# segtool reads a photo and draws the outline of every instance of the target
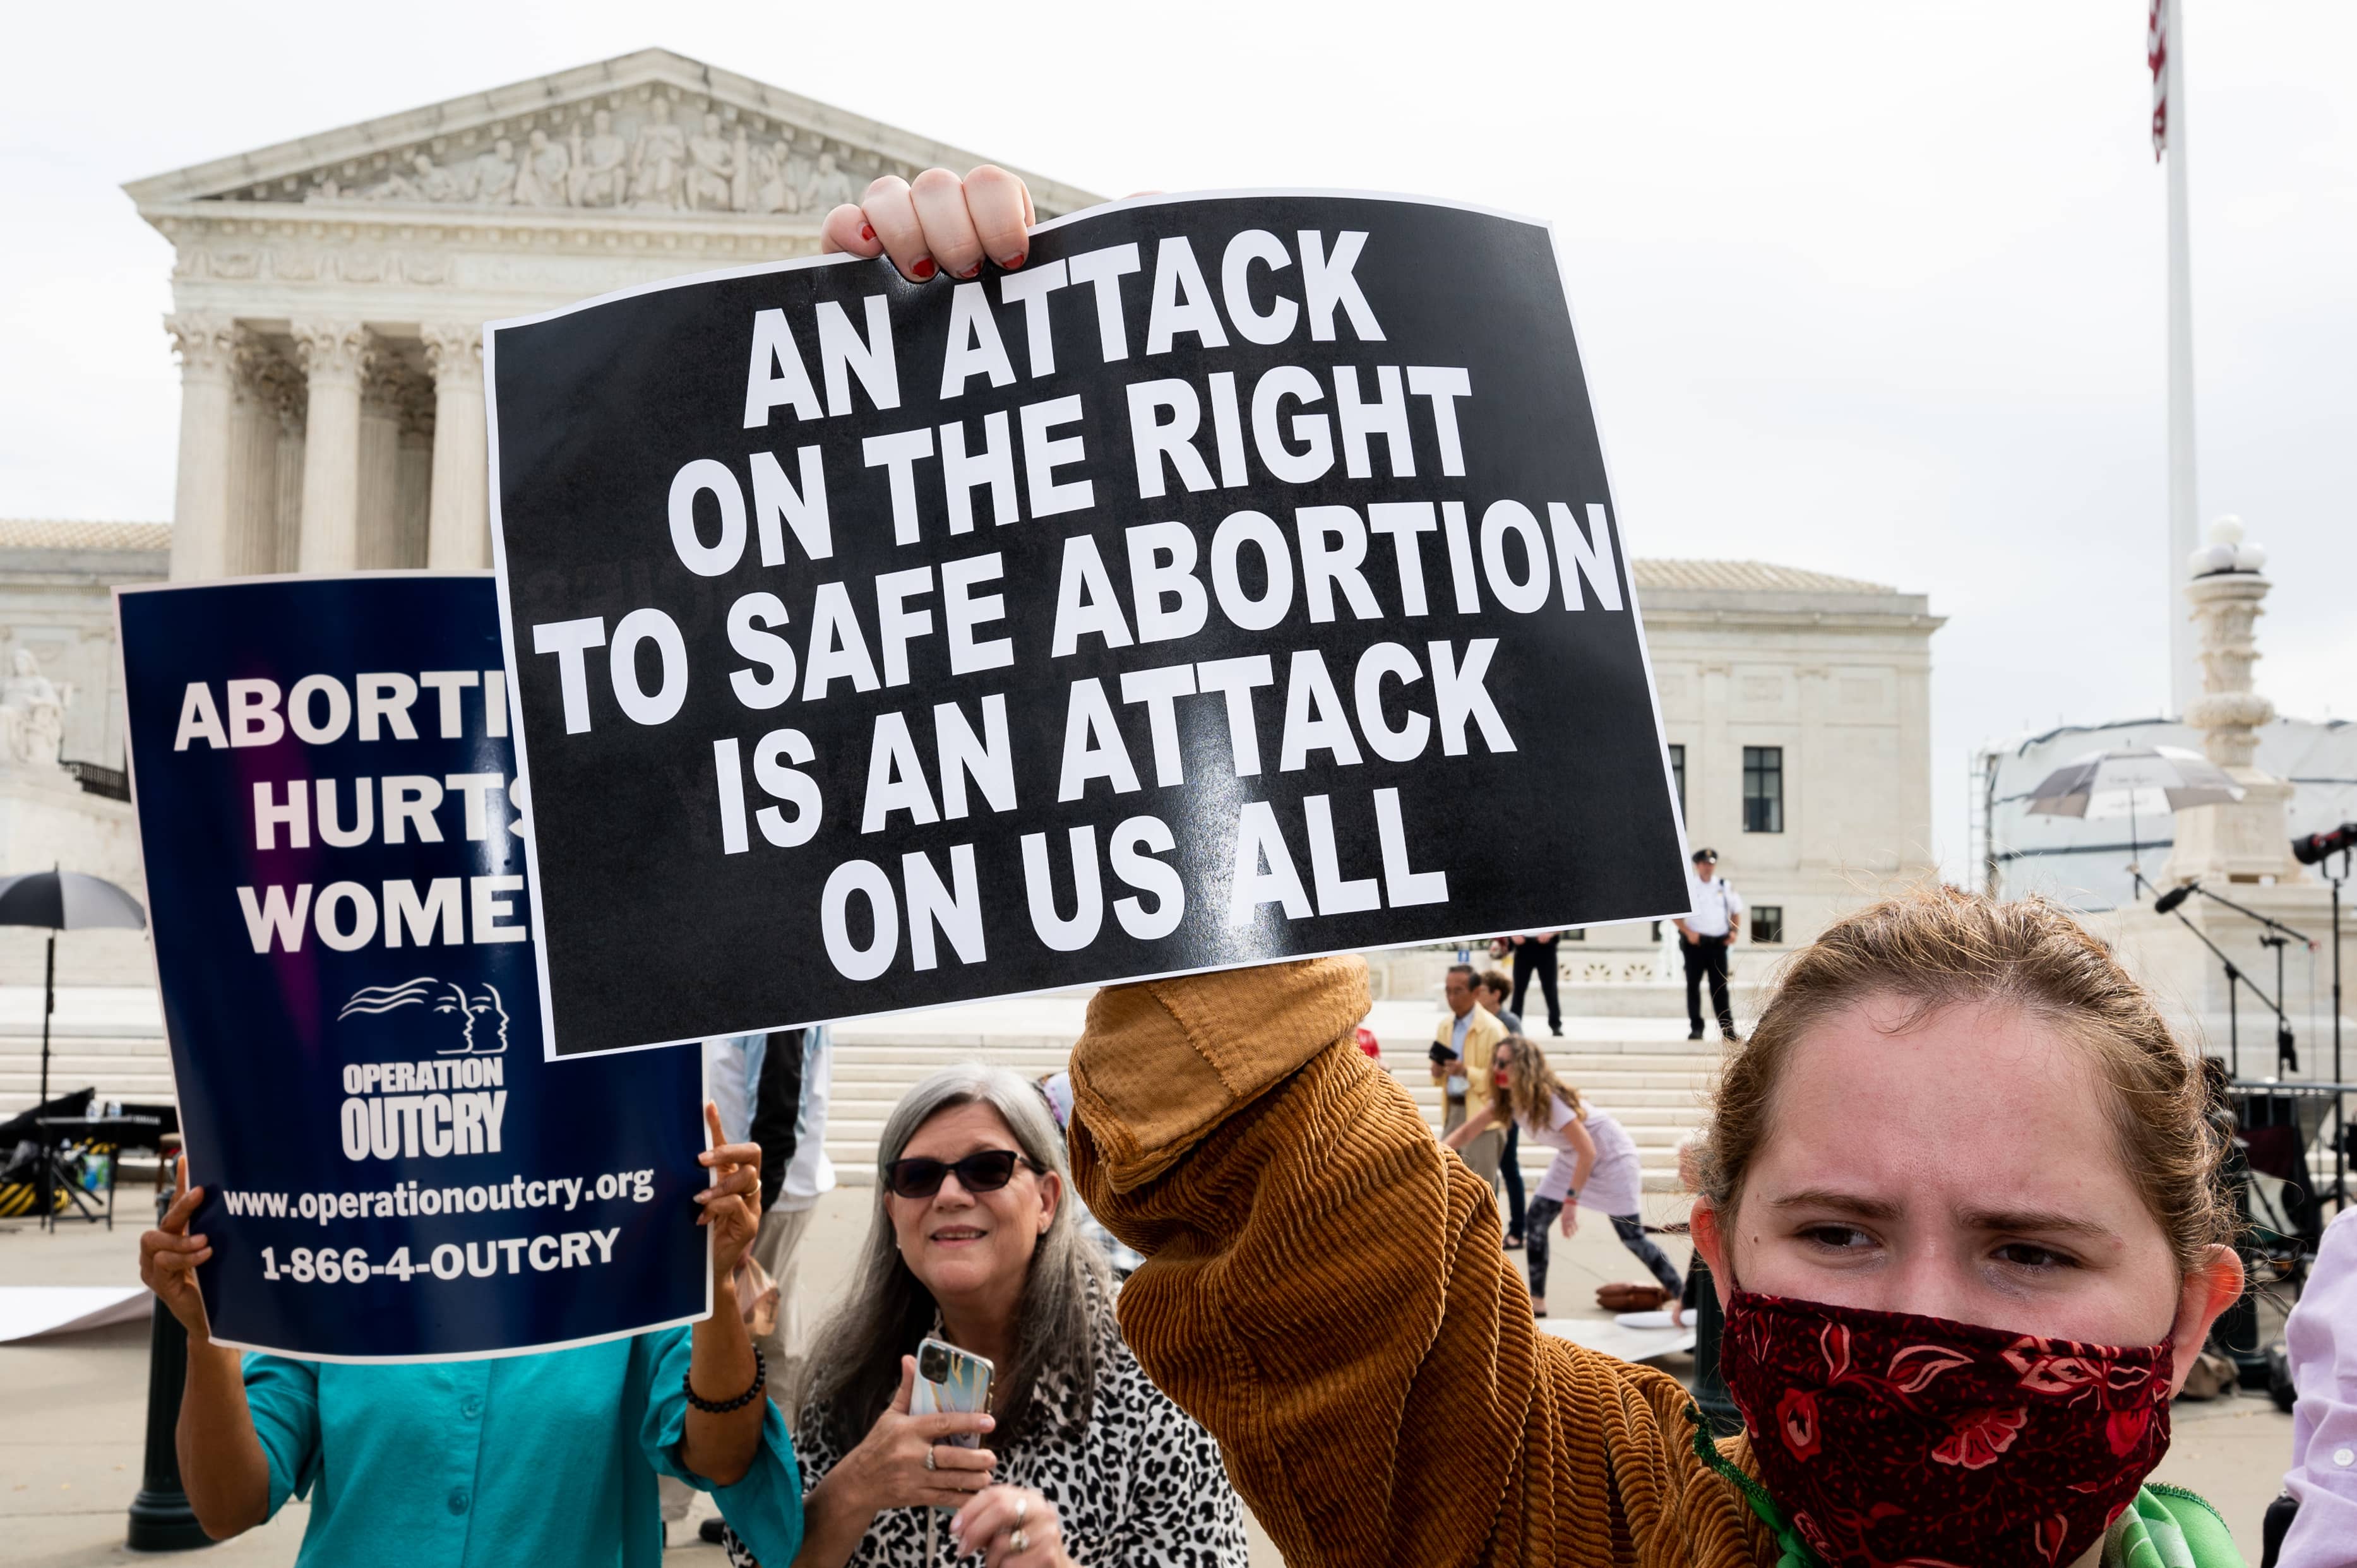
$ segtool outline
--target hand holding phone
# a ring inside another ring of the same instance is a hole
[[[917,1358],[917,1378],[911,1395],[910,1413],[920,1415],[948,1412],[976,1414],[986,1412],[995,1367],[989,1359],[929,1337],[920,1344]],[[944,1438],[943,1443],[967,1448],[979,1447],[979,1434],[968,1433]]]

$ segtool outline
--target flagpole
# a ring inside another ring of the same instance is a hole
[[[2180,591],[2188,576],[2188,559],[2200,542],[2196,478],[2187,154],[2187,105],[2182,0],[2159,0],[2164,13],[2162,88],[2164,93],[2168,219],[2169,525],[2166,583],[2169,633],[2170,712],[2180,718],[2201,692],[2194,629]]]

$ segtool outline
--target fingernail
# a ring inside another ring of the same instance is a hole
[[[929,257],[919,258],[910,270],[910,276],[918,281],[927,280],[933,276],[937,269],[933,261]]]
[[[983,1417],[983,1423],[982,1430],[985,1432],[995,1430],[995,1418],[985,1412]]]
[[[982,266],[981,261],[977,261],[974,265],[964,272],[953,275],[962,280],[969,280],[978,276]]]
[[[875,231],[872,225],[863,224],[860,232],[860,236],[863,241],[872,242],[875,238]]]
[[[1018,252],[998,263],[1004,270],[1014,270],[1021,267],[1028,259],[1028,252]]]

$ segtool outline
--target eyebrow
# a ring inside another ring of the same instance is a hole
[[[2050,1210],[1968,1210],[1961,1217],[1968,1227],[1981,1230],[2004,1232],[2071,1235],[2093,1240],[2115,1240],[2114,1231],[2098,1223]]]
[[[2115,1240],[2114,1231],[2098,1223],[2050,1209],[1965,1209],[1960,1217],[1966,1228],[1985,1231],[2076,1236],[2094,1240]],[[1825,1209],[1867,1219],[1889,1220],[1901,1217],[1901,1206],[1889,1200],[1824,1188],[1806,1189],[1770,1200],[1770,1207],[1781,1210],[1805,1208]]]
[[[1900,1216],[1900,1207],[1894,1202],[1821,1188],[1811,1188],[1772,1199],[1770,1206],[1777,1209],[1809,1208],[1825,1208],[1864,1219],[1890,1219]]]

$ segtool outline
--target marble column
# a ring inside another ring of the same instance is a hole
[[[226,573],[229,542],[231,429],[239,338],[235,322],[228,317],[201,313],[183,313],[167,317],[165,324],[181,360],[182,386],[174,527],[170,555],[170,576],[178,582],[217,579]]]
[[[2208,546],[2194,552],[2191,578],[2183,588],[2196,628],[2203,692],[2188,705],[2185,721],[2202,733],[2203,750],[2244,791],[2241,800],[2180,808],[2174,814],[2174,845],[2161,879],[2165,885],[2204,878],[2242,883],[2290,883],[2307,876],[2290,852],[2289,808],[2294,788],[2255,766],[2259,730],[2276,718],[2274,703],[2255,689],[2254,667],[2259,658],[2255,628],[2272,585],[2263,572],[2266,552],[2244,540],[2240,521],[2228,517],[2211,525]]]
[[[382,376],[370,378],[362,387],[357,470],[359,484],[357,563],[364,570],[388,569],[404,564],[398,557],[397,521],[400,417],[396,401],[397,386]]]
[[[351,572],[359,565],[360,478],[362,377],[374,352],[370,334],[358,321],[296,321],[291,328],[307,377],[307,425],[298,556],[299,570],[307,573]]]
[[[397,500],[394,522],[396,565],[406,568],[424,567],[427,563],[432,433],[429,425],[416,423],[404,413],[396,454]]]
[[[290,522],[281,512],[280,449],[285,418],[301,393],[300,377],[292,365],[264,343],[249,338],[244,346],[233,413],[233,444],[230,479],[230,518],[226,571],[229,575],[262,575],[278,570],[279,532]]]
[[[270,570],[283,575],[299,571],[302,503],[306,445],[304,419],[305,401],[298,389],[298,393],[281,412],[277,442],[277,490],[274,556]]]
[[[478,569],[489,566],[487,449],[480,328],[464,324],[426,325],[422,334],[435,381],[436,402],[427,565],[443,570]]]

